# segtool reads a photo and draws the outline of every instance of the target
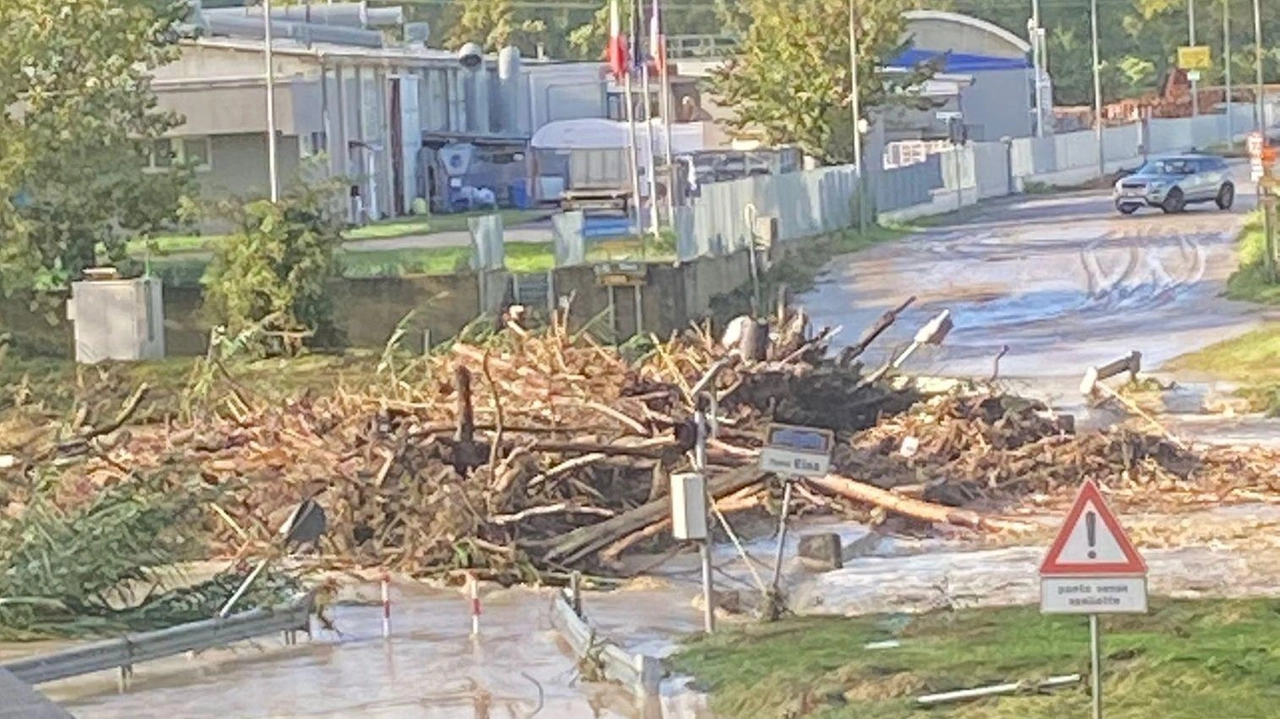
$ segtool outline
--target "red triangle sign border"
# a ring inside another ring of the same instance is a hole
[[[1097,485],[1091,480],[1086,480],[1081,486],[1061,528],[1040,566],[1039,573],[1044,576],[1126,576],[1145,575],[1147,571],[1146,563],[1120,525],[1116,517],[1105,501]],[[1100,521],[1111,533],[1125,557],[1123,562],[1077,564],[1061,562],[1061,555],[1081,515],[1091,503]]]

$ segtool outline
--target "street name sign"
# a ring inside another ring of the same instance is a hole
[[[826,475],[830,468],[830,456],[834,443],[834,433],[829,430],[781,424],[774,424],[769,427],[761,454],[761,470],[789,477],[818,477]]]
[[[1040,565],[1042,613],[1073,614],[1146,613],[1147,609],[1146,563],[1126,534],[1094,483],[1087,480],[1082,486],[1057,536]]]

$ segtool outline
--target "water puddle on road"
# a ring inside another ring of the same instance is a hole
[[[485,588],[479,640],[470,638],[469,602],[459,592],[398,585],[393,593],[392,640],[383,641],[379,606],[341,605],[329,611],[342,635],[321,630],[295,647],[284,647],[278,637],[265,637],[252,645],[140,665],[129,692],[117,693],[114,673],[105,673],[40,687],[81,719],[410,719],[522,719],[533,716],[569,719],[711,719],[706,697],[679,676],[664,682],[661,699],[640,707],[623,688],[580,681],[575,663],[550,623],[551,590]],[[887,538],[867,543],[868,529],[853,523],[800,521],[789,534],[782,574],[793,608],[806,613],[841,614],[920,611],[943,604],[957,605],[1029,603],[1037,600],[1036,569],[1043,547],[978,548],[940,539]],[[1280,556],[1274,551],[1244,551],[1218,543],[1213,537],[1244,541],[1254,534],[1276,536],[1280,507],[1249,504],[1170,518],[1148,515],[1132,518],[1136,537],[1141,545],[1165,547],[1146,551],[1155,594],[1265,595],[1280,592]],[[676,649],[678,637],[701,629],[697,556],[691,553],[672,556],[647,576],[612,592],[586,593],[583,606],[593,626],[631,651],[664,657]],[[770,583],[775,540],[765,536],[745,542],[750,567],[728,543],[713,551],[716,585],[755,599],[760,582]],[[818,574],[806,571],[794,557],[801,533],[838,531],[846,545],[861,548],[848,556],[845,569]],[[1159,532],[1191,521],[1204,534],[1185,546]],[[377,597],[375,586],[359,590],[368,600]],[[722,618],[723,623],[752,620],[741,616]]]

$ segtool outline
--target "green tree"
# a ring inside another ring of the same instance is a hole
[[[509,45],[520,47],[523,52],[532,52],[537,44],[543,40],[547,33],[546,24],[541,19],[519,16],[512,0],[460,0],[457,17],[451,19],[446,37],[448,47],[459,47],[468,42],[477,42],[487,51],[493,52]]]
[[[338,272],[337,254],[342,242],[343,219],[334,209],[341,206],[340,180],[313,181],[304,174],[276,204],[265,200],[245,202],[233,200],[222,204],[221,212],[236,230],[216,243],[213,259],[202,281],[205,289],[205,314],[213,321],[224,326],[231,337],[261,329],[267,333],[257,337],[259,350],[275,354],[297,350],[297,339],[306,337],[313,345],[334,345],[339,339],[334,323],[328,285]]]
[[[60,287],[92,263],[100,250],[113,259],[122,259],[127,234],[146,233],[179,220],[180,199],[190,193],[190,174],[180,167],[161,174],[146,174],[142,167],[153,140],[178,125],[181,119],[158,110],[147,80],[152,69],[175,58],[178,23],[188,11],[187,3],[173,0],[0,0],[0,191],[0,284],[5,292]]]
[[[767,143],[797,145],[805,152],[830,163],[848,162],[853,159],[848,1],[844,0],[798,0],[786,4],[754,0],[750,7],[752,22],[738,55],[713,77],[713,87],[721,102],[736,111],[730,126],[740,130],[750,128],[762,132]],[[855,0],[859,21],[858,67],[860,104],[864,118],[869,108],[911,96],[900,92],[925,78],[920,74],[894,78],[879,72],[885,61],[904,49],[904,11],[914,6],[906,0]]]

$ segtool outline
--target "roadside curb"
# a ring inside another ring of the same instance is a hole
[[[585,660],[597,666],[605,680],[627,687],[640,700],[656,696],[664,673],[661,661],[657,658],[642,654],[630,654],[614,642],[601,638],[598,634],[574,608],[576,603],[569,589],[562,589],[556,593],[552,609],[553,625],[565,639],[579,660]]]

